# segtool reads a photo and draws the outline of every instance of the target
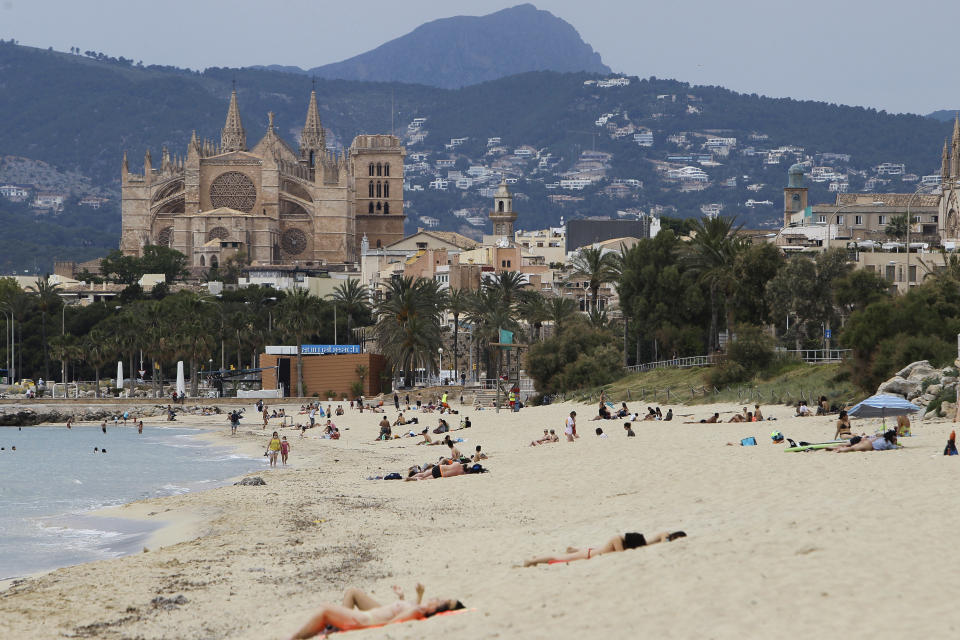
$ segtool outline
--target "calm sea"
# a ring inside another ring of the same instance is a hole
[[[114,518],[97,518],[87,515],[90,510],[146,498],[159,497],[220,486],[228,479],[265,466],[265,459],[242,456],[195,438],[199,430],[145,425],[144,434],[138,435],[135,428],[109,427],[105,435],[98,427],[23,427],[0,427],[0,536],[0,579],[138,552],[157,525]],[[106,448],[106,453],[94,453],[94,448]]]

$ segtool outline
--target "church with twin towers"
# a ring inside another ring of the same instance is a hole
[[[142,173],[131,171],[125,152],[122,165],[122,232],[120,248],[125,255],[140,256],[145,245],[162,245],[186,254],[188,267],[198,275],[241,251],[251,265],[282,265],[310,267],[357,262],[364,237],[371,248],[386,246],[403,238],[403,164],[405,151],[396,135],[357,135],[348,149],[338,152],[327,149],[315,92],[311,93],[297,150],[277,135],[272,112],[263,138],[249,148],[235,90],[231,96],[219,142],[198,138],[195,131],[184,155],[173,155],[165,148],[158,162],[146,151]]]

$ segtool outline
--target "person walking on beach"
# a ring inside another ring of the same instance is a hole
[[[393,398],[396,410],[399,410],[399,395],[395,392],[394,391]]]
[[[576,431],[576,411],[571,411],[568,418],[566,420],[565,429],[565,433],[568,442],[572,442],[579,437]]]
[[[262,412],[263,422],[262,429],[265,429],[268,423],[269,416],[268,415],[268,409],[266,405],[263,405]]]
[[[287,465],[288,457],[291,447],[290,443],[288,441],[286,436],[283,436],[281,440],[280,447],[281,460],[283,465]]]
[[[281,441],[278,435],[278,432],[274,431],[271,439],[268,445],[267,452],[269,460],[269,466],[274,467],[277,465],[277,458],[281,448]]]

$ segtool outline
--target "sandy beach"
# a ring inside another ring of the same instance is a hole
[[[960,519],[954,507],[960,459],[940,455],[953,424],[946,420],[918,421],[900,451],[862,453],[786,453],[768,437],[774,428],[797,440],[824,441],[833,437],[835,417],[792,418],[790,407],[764,406],[763,413],[778,419],[760,424],[685,424],[681,421],[740,409],[731,405],[674,406],[674,422],[635,422],[636,438],[626,438],[620,420],[592,422],[595,406],[563,404],[511,413],[467,410],[474,427],[458,432],[464,454],[482,444],[491,473],[417,482],[366,479],[436,459],[447,448],[416,446],[417,437],[375,443],[380,415],[353,411],[335,421],[344,435],[338,442],[283,429],[293,445],[289,468],[259,471],[267,486],[233,486],[135,503],[111,510],[111,514],[173,522],[157,534],[145,553],[62,569],[9,584],[0,594],[0,636],[13,638],[284,639],[303,624],[321,602],[338,602],[345,587],[357,586],[390,603],[396,583],[411,597],[417,580],[427,585],[427,595],[461,598],[470,612],[351,633],[357,638],[419,638],[455,634],[460,638],[667,638],[954,637],[960,630],[955,600],[960,581],[952,562]],[[681,529],[689,536],[678,541],[564,565],[517,568],[526,558],[575,546],[599,546],[614,535],[633,530],[648,534]],[[181,417],[182,425],[218,428],[204,437],[260,456],[269,437],[250,410],[236,437],[230,437],[225,416]],[[548,426],[562,435],[563,418],[576,408],[580,440],[529,448]],[[880,421],[858,420],[853,430],[872,433]],[[752,434],[758,447],[725,446]],[[435,427],[438,414],[424,414],[420,425]],[[597,425],[610,435],[606,440],[593,435]]]

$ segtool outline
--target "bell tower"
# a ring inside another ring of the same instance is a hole
[[[807,208],[808,202],[808,188],[803,186],[804,170],[803,166],[799,164],[793,164],[788,171],[788,185],[784,190],[784,226],[789,226],[793,214],[803,211]]]
[[[517,218],[517,214],[513,210],[513,199],[508,187],[504,179],[499,186],[494,196],[494,209],[489,213],[489,217],[492,223],[492,235],[499,238],[506,238],[511,245],[514,241],[514,224]]]

